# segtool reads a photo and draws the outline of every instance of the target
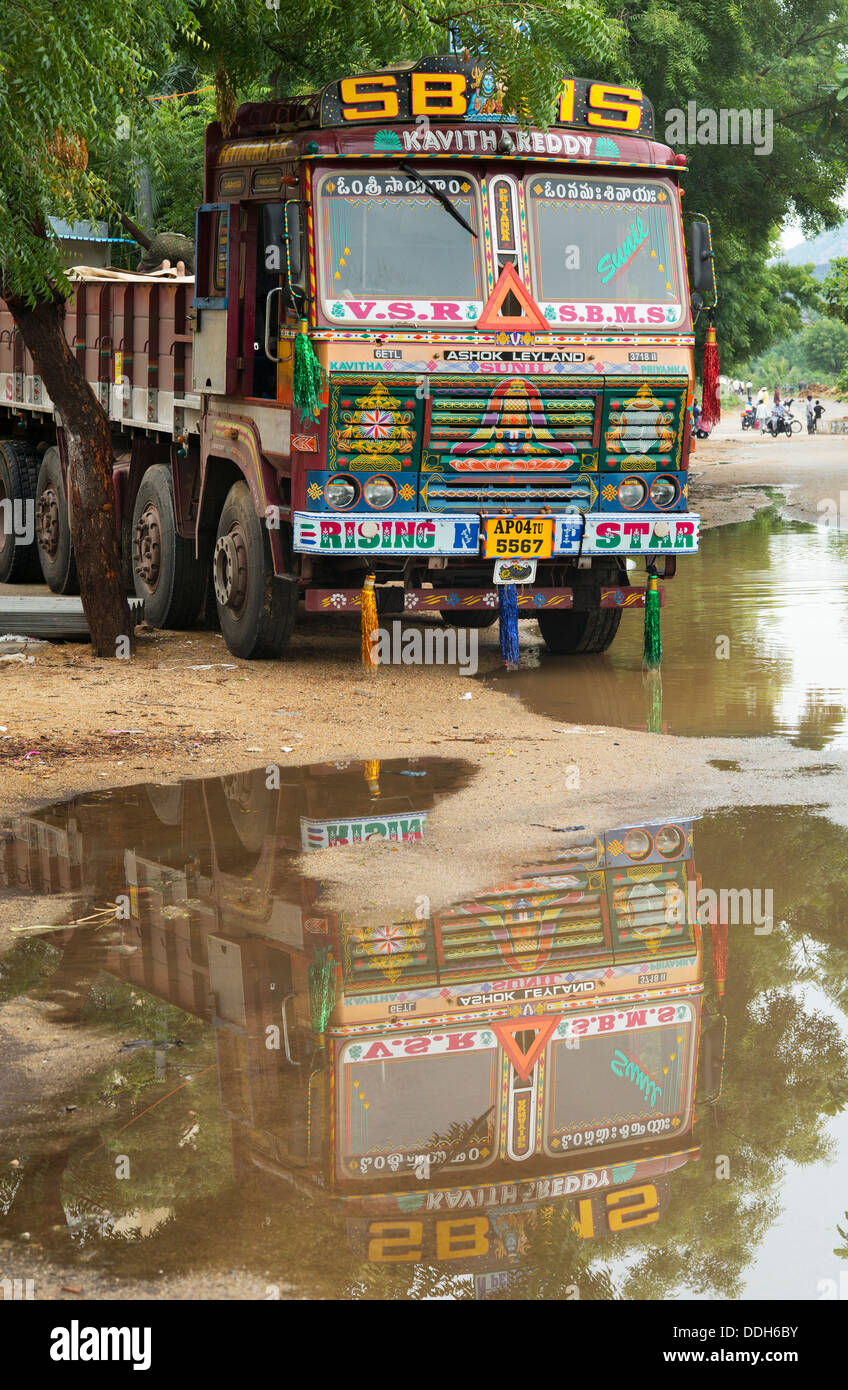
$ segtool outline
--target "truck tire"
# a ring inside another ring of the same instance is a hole
[[[78,577],[70,530],[68,509],[60,455],[57,447],[53,446],[46,450],[39,470],[36,491],[36,540],[39,560],[43,578],[53,593],[65,595],[79,593]]]
[[[177,531],[171,473],[165,465],[157,464],[146,470],[140,485],[133,514],[132,531],[132,557],[135,593],[144,602],[144,618],[153,628],[178,629],[192,626],[198,618],[205,593],[206,570],[202,559],[196,559],[194,541],[180,536]]]
[[[39,469],[39,456],[26,441],[0,440],[0,502],[9,504],[0,506],[0,582],[33,582],[41,579],[37,546],[34,538],[28,543],[14,534],[13,523],[18,518],[13,516],[13,510],[23,517],[24,524],[34,520],[35,493]]]
[[[621,610],[616,608],[585,611],[539,611],[537,619],[545,645],[550,652],[557,654],[598,654],[607,650],[617,634],[621,619]]]
[[[297,584],[274,576],[271,548],[267,528],[255,512],[247,483],[239,481],[231,487],[221,512],[212,562],[214,590],[222,634],[231,653],[244,659],[276,658],[285,651],[297,616],[298,596]]]
[[[169,827],[176,827],[181,825],[183,817],[183,784],[152,784],[146,784],[145,789],[153,812],[159,822],[163,825]]]
[[[266,837],[273,829],[271,813],[276,810],[277,798],[266,788],[264,769],[224,776],[220,781],[234,832],[239,842],[247,852],[258,855],[262,848]]]

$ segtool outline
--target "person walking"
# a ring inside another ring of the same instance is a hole
[[[767,394],[764,389],[760,394],[757,406],[756,415],[756,425],[759,429],[761,439],[765,435],[767,422],[770,416],[770,411],[767,396]]]
[[[814,416],[814,432],[818,433],[818,427],[820,419],[825,412],[825,408],[821,404],[818,398],[815,403]]]

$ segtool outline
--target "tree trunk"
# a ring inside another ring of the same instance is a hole
[[[61,421],[67,446],[69,515],[83,607],[90,629],[93,654],[102,657],[129,656],[134,650],[134,632],[122,578],[112,477],[114,459],[109,423],[65,337],[60,302],[40,302],[34,307],[14,298],[6,301]]]

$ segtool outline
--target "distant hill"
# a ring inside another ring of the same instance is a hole
[[[783,253],[778,257],[792,265],[814,264],[814,277],[822,281],[829,270],[830,261],[838,257],[848,257],[848,220],[839,226],[823,233],[807,241],[802,242]]]

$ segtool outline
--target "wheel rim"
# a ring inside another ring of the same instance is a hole
[[[145,589],[150,593],[155,592],[161,573],[161,520],[157,507],[151,501],[145,507],[135,528],[134,541],[134,556],[136,573]]]
[[[213,579],[216,598],[220,607],[225,608],[236,618],[242,614],[246,602],[249,578],[248,554],[246,537],[241,526],[236,522],[228,532],[217,539],[213,559]]]
[[[60,522],[59,499],[55,488],[51,485],[45,488],[38,500],[38,544],[50,561],[54,561],[58,552],[60,537]]]

